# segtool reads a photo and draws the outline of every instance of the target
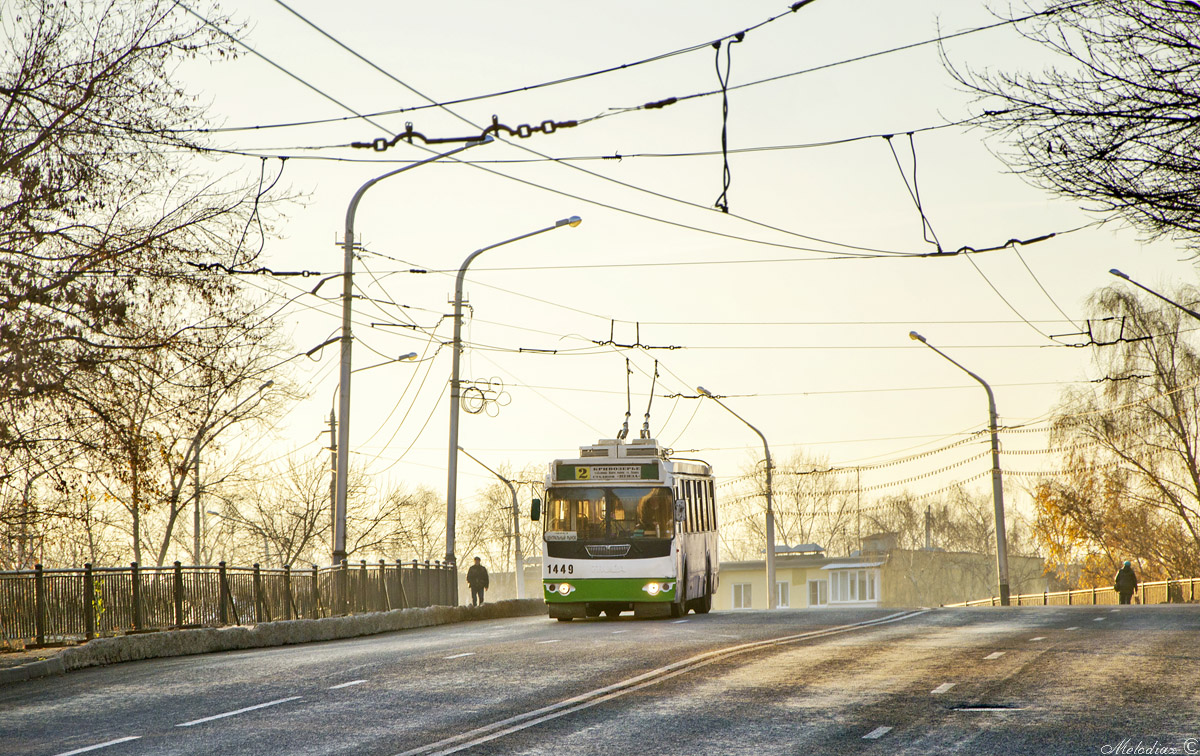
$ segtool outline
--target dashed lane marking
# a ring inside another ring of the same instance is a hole
[[[620,634],[628,632],[627,630],[619,630],[615,631],[612,631],[612,634]]]
[[[561,639],[551,639],[547,640],[538,641],[534,644],[540,645],[541,644],[548,644],[560,642]]]
[[[368,682],[364,679],[360,679],[347,682],[332,686],[327,689],[332,690],[346,688],[362,684]]]
[[[1006,653],[1005,651],[996,651],[984,657],[987,660],[993,660],[998,659]]]
[[[679,624],[688,622],[690,620],[684,619],[679,619],[681,620],[676,620],[671,623],[673,624]]]
[[[931,691],[932,694],[940,694],[944,693],[948,691],[956,685],[956,683],[949,682],[941,685]]]
[[[443,657],[443,659],[454,659],[466,657],[470,656],[475,655],[475,652],[467,652]]]
[[[91,746],[84,747],[54,755],[57,756],[70,756],[95,750],[122,743],[139,739],[141,736],[127,736]]]
[[[1092,620],[1096,622],[1103,621],[1107,618],[1099,617],[1098,617]]]
[[[1031,642],[1033,642],[1045,640],[1045,636],[1038,636],[1040,637],[1035,637],[1030,639]]]
[[[183,723],[176,724],[175,727],[188,727],[219,719],[228,717],[251,711],[278,705],[300,699],[300,695],[286,698],[280,699],[248,707],[203,718]]]
[[[880,726],[863,736],[863,739],[878,739],[880,738],[893,729],[891,726]]]
[[[1077,626],[1074,626],[1066,628],[1067,631],[1079,630],[1080,628]]]

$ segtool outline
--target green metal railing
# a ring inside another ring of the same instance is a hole
[[[364,562],[312,569],[233,567],[222,562],[215,566],[140,567],[136,562],[127,567],[42,568],[0,572],[0,644],[48,645],[139,632],[249,624],[279,620],[325,617],[415,607],[457,604],[457,572],[453,565],[436,562],[380,562],[373,564]]]
[[[1090,588],[1073,590],[1014,595],[1010,597],[1010,604],[1018,606],[1050,605],[1115,605],[1119,603],[1118,593],[1109,588]],[[1197,586],[1200,582],[1200,578],[1188,578],[1176,580],[1156,581],[1140,583],[1134,595],[1141,604],[1179,603],[1196,601]],[[947,605],[953,607],[1000,606],[1000,597],[994,597]]]

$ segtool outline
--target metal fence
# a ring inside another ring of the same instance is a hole
[[[1010,597],[1010,605],[1024,606],[1041,605],[1115,605],[1120,602],[1117,592],[1108,588],[1091,588],[1074,590],[1014,595]],[[1197,586],[1200,582],[1200,578],[1183,579],[1140,583],[1134,595],[1138,603],[1145,604],[1196,602]],[[1000,598],[995,597],[947,605],[953,607],[1000,606]]]
[[[47,570],[38,564],[33,570],[0,571],[0,644],[48,645],[137,632],[247,624],[305,618],[316,618],[415,607],[457,604],[457,572],[452,564],[411,562],[369,563],[297,570],[290,568],[232,567],[222,562],[215,566],[185,566],[176,561],[172,567],[95,567]]]

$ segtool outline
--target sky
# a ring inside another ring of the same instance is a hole
[[[363,248],[355,265],[354,368],[362,369],[415,350],[421,357],[354,373],[350,422],[352,461],[378,485],[445,488],[453,274],[471,252],[579,215],[584,222],[489,250],[469,266],[462,375],[493,400],[478,414],[463,413],[459,444],[492,467],[542,465],[620,431],[626,411],[626,359],[632,400],[629,436],[638,437],[652,392],[650,431],[663,445],[712,463],[719,479],[730,482],[763,458],[758,435],[715,403],[696,396],[703,385],[765,435],[777,464],[799,453],[836,467],[857,467],[867,495],[932,494],[960,480],[979,493],[989,491],[986,435],[954,445],[987,426],[986,396],[968,375],[907,335],[913,329],[993,386],[1004,434],[1005,468],[1011,509],[1028,508],[1029,473],[1058,469],[1043,430],[1063,389],[1097,379],[1091,348],[1075,348],[1090,293],[1115,282],[1110,267],[1159,289],[1196,281],[1187,251],[1168,242],[1144,243],[1136,232],[1027,184],[996,157],[1006,146],[981,130],[952,125],[973,113],[972,99],[948,76],[942,59],[973,69],[1041,67],[1045,56],[1006,25],[926,45],[913,44],[997,23],[985,5],[971,1],[816,0],[793,13],[780,1],[440,3],[242,0],[225,8],[246,25],[237,35],[247,46],[235,61],[185,63],[180,78],[222,131],[211,135],[213,172],[279,180],[272,193],[293,193],[263,251],[262,264],[279,271],[341,272],[343,232],[349,200],[364,182],[431,153],[403,142],[383,152],[348,147],[412,129],[430,138],[474,136],[495,119],[508,127],[577,120],[577,125],[473,147],[454,160],[418,167],[371,187],[356,211],[355,229]],[[338,378],[337,344],[294,362],[294,379],[306,393],[272,429],[225,440],[229,451],[264,469],[280,469],[283,457],[321,455]],[[296,353],[339,334],[338,280],[309,295],[318,278],[246,278],[247,288],[278,304]],[[460,459],[459,500],[468,506],[494,478],[465,457]],[[911,256],[938,251],[929,229],[946,252],[1056,234],[1046,241],[969,255]],[[614,68],[609,73],[443,107],[427,107]],[[665,108],[635,108],[674,97]]]

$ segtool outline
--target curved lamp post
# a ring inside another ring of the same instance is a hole
[[[354,243],[354,221],[358,205],[367,190],[384,179],[455,154],[469,148],[495,140],[488,134],[479,140],[394,170],[372,179],[363,184],[354,195],[347,209],[344,237],[344,264],[342,306],[341,360],[340,369],[337,444],[335,476],[335,497],[332,554],[333,564],[338,566],[345,558],[347,488],[348,484],[351,368],[351,353],[352,337],[351,328]]]
[[[755,427],[722,402],[704,387],[700,386],[696,389],[699,394],[714,401],[746,425],[758,435],[763,443],[766,465],[766,520],[765,524],[766,532],[766,572],[768,603],[768,609],[774,610],[777,606],[776,593],[774,556],[775,548],[772,482],[772,473],[773,465],[767,441],[764,435]]]
[[[557,221],[553,225],[530,232],[478,249],[467,257],[460,266],[456,279],[453,320],[452,365],[449,405],[449,425],[446,546],[446,563],[453,566],[456,562],[454,553],[455,535],[457,467],[459,424],[459,408],[461,396],[459,374],[460,369],[462,290],[466,270],[472,261],[486,251],[563,227],[577,227],[582,221],[578,215]]]
[[[1109,273],[1130,283],[1148,292],[1158,298],[1170,304],[1186,313],[1195,319],[1200,320],[1200,314],[1172,300],[1152,289],[1134,280],[1116,268],[1110,269]]]
[[[457,447],[460,451],[503,482],[510,490],[512,497],[512,512],[514,532],[514,563],[516,599],[525,599],[524,567],[521,541],[520,536],[520,518],[517,491],[513,483],[508,479],[485,464],[461,447]]]
[[[911,339],[920,342],[969,375],[983,386],[987,395],[989,407],[989,426],[991,442],[992,477],[994,513],[997,548],[997,567],[998,585],[1001,605],[1008,606],[1010,596],[1001,467],[999,457],[997,411],[992,389],[982,378],[959,363],[931,344],[919,333],[911,331],[909,335]]]

